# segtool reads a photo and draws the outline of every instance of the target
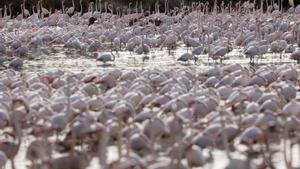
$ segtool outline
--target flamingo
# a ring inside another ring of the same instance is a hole
[[[65,0],[61,0],[62,14],[65,14],[65,8],[64,4]]]
[[[127,14],[129,14],[130,16],[131,12],[131,8],[132,2],[129,2],[128,5]]]
[[[30,12],[24,7],[26,7],[25,3],[26,5],[26,0],[23,0],[23,16],[27,18],[30,16]]]
[[[74,14],[75,10],[75,4],[74,0],[72,0],[72,7],[69,8],[66,13],[70,16],[72,16]]]
[[[106,62],[115,61],[115,56],[112,52],[110,53],[104,53],[99,55],[99,53],[97,53],[97,59],[95,60],[103,62],[104,64],[108,63]]]
[[[43,7],[43,0],[40,1],[40,6],[42,15],[42,19],[45,15],[48,16],[50,15],[49,9],[48,11],[47,9]]]
[[[199,46],[194,48],[193,47],[192,54],[196,56],[197,56],[202,54],[204,50],[204,47],[203,46]]]
[[[182,53],[184,54],[180,55],[181,56],[177,59],[178,61],[187,62],[190,60],[194,60],[195,64],[196,64],[197,59],[194,54],[188,53]]]
[[[273,41],[270,46],[270,48],[271,52],[278,53],[280,53],[280,61],[282,58],[282,52],[286,49],[287,45],[287,42],[284,40],[276,40],[278,41]]]
[[[6,48],[3,42],[2,44],[0,41],[0,54],[5,54],[6,52]]]
[[[268,51],[269,45],[267,44],[263,44],[265,45],[261,45],[257,48],[259,48],[259,55],[262,61],[262,59],[263,55],[267,53]]]
[[[23,66],[23,62],[21,58],[17,57],[16,57],[10,62],[9,66],[14,69],[17,70],[21,70],[22,66]]]
[[[102,0],[99,0],[99,7],[100,5],[99,10],[101,16],[102,13]]]
[[[28,17],[28,20],[32,22],[37,22],[39,19],[39,13],[37,12],[36,14],[35,10],[36,6],[34,4],[32,7],[32,12],[33,12],[31,16]]]
[[[260,52],[259,47],[255,46],[251,46],[247,48],[244,53],[246,56],[247,57],[251,58],[250,59],[250,64],[254,64],[254,56],[260,55],[259,54],[259,50]]]
[[[167,36],[162,44],[162,47],[167,47],[169,51],[169,55],[171,51],[171,49],[174,49],[175,51],[177,43],[178,39],[178,38],[175,33],[172,33]]]
[[[46,157],[50,155],[51,147],[50,143],[46,141],[41,139],[37,139],[37,140],[32,141],[28,147],[28,148],[26,152],[26,158],[30,160],[32,162],[32,166],[36,167],[37,166],[36,161],[40,159],[47,159]]]
[[[7,16],[7,7],[8,6],[4,5],[4,11],[3,18],[6,18]]]
[[[8,9],[10,14],[9,13],[8,19],[11,19],[13,15],[12,12],[12,8],[11,10],[12,2],[11,4],[10,2],[9,7]]]
[[[299,65],[300,61],[300,49],[298,49],[294,51],[291,55],[291,59],[296,60]]]
[[[216,46],[212,52],[212,58],[215,60],[219,59],[220,61],[221,64],[223,60],[225,55],[229,52],[230,52],[230,48],[227,46]]]
[[[107,7],[111,14],[112,17],[113,15],[113,4],[111,2]]]
[[[187,47],[196,47],[200,46],[200,44],[197,40],[193,38],[189,35],[188,35],[186,39],[186,43],[185,41]]]
[[[0,151],[0,168],[3,169],[5,168],[6,163],[8,159],[6,155],[3,151]]]
[[[99,10],[98,8],[99,8],[98,0],[96,0],[95,5],[95,9],[98,14]]]
[[[17,55],[22,57],[27,56],[27,55],[29,51],[29,50],[27,46],[22,46],[18,48],[15,50],[15,52]]]
[[[135,52],[140,55],[144,53],[146,54],[150,52],[150,47],[146,44],[145,44],[144,40],[145,42],[144,37],[144,35],[142,35],[142,43],[141,44]]]
[[[80,12],[79,16],[82,16],[83,15],[83,11],[82,0],[79,1],[80,5]]]

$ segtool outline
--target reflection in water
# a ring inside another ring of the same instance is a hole
[[[207,58],[207,55],[200,55],[196,66],[192,61],[188,63],[183,63],[176,61],[179,56],[183,53],[186,52],[186,48],[178,48],[176,52],[172,52],[170,56],[167,50],[152,50],[149,54],[145,55],[137,55],[132,52],[122,51],[118,52],[118,56],[114,63],[108,64],[104,64],[100,62],[96,62],[96,58],[91,57],[92,54],[83,54],[77,51],[71,50],[64,51],[60,46],[56,46],[50,49],[44,49],[32,55],[31,59],[24,61],[24,71],[36,71],[40,72],[60,70],[77,72],[82,71],[90,72],[102,70],[102,69],[117,68],[124,70],[129,70],[139,68],[151,68],[166,69],[179,67],[186,66],[192,66],[203,67],[217,65],[220,63]],[[286,54],[280,62],[279,56],[270,53],[265,55],[263,59],[258,59],[258,64],[265,64],[294,63],[296,62],[288,58],[290,54]],[[235,63],[240,63],[248,67],[249,59],[244,57],[241,53],[240,49],[236,49],[227,55],[227,58],[224,62],[224,64]]]

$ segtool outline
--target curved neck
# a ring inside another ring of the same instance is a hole
[[[25,17],[25,10],[26,10],[25,2],[26,0],[23,1],[23,17]],[[27,14],[26,14],[27,15]],[[27,17],[27,16],[26,16]]]
[[[112,61],[115,61],[115,57],[116,58],[114,54],[112,53],[114,52],[111,52],[113,59],[112,57]]]
[[[109,7],[108,8],[112,15],[113,13],[113,5],[111,4],[107,6]]]
[[[80,0],[80,14],[82,17],[83,13],[82,0]]]

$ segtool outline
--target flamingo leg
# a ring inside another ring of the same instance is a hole
[[[280,53],[280,63],[282,63],[282,53]]]

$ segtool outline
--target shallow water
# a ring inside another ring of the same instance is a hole
[[[186,50],[186,47],[180,47],[175,51],[171,51],[170,55],[167,49],[152,49],[149,54],[138,55],[135,53],[126,51],[112,52],[117,56],[115,61],[104,65],[102,62],[96,62],[91,53],[83,53],[77,50],[68,50],[64,49],[60,46],[54,46],[50,48],[42,48],[35,52],[30,54],[30,59],[25,59],[23,71],[43,72],[60,70],[74,72],[91,72],[115,68],[122,70],[126,70],[148,68],[168,69],[186,66],[194,66],[203,68],[220,64],[219,60],[215,61],[207,58],[207,54],[198,56],[199,59],[196,64],[192,61],[185,63],[177,61],[177,58],[182,54],[186,52],[191,52],[191,49]],[[290,59],[290,54],[283,54],[281,60],[278,54],[269,53],[264,55],[262,59],[257,58],[256,65],[267,64],[280,64],[285,63],[290,64],[294,64],[297,62]],[[225,56],[226,58],[223,62],[223,64],[239,63],[246,67],[249,67],[249,58],[245,58],[242,53],[241,49],[235,49]],[[9,62],[5,62],[6,66]]]

